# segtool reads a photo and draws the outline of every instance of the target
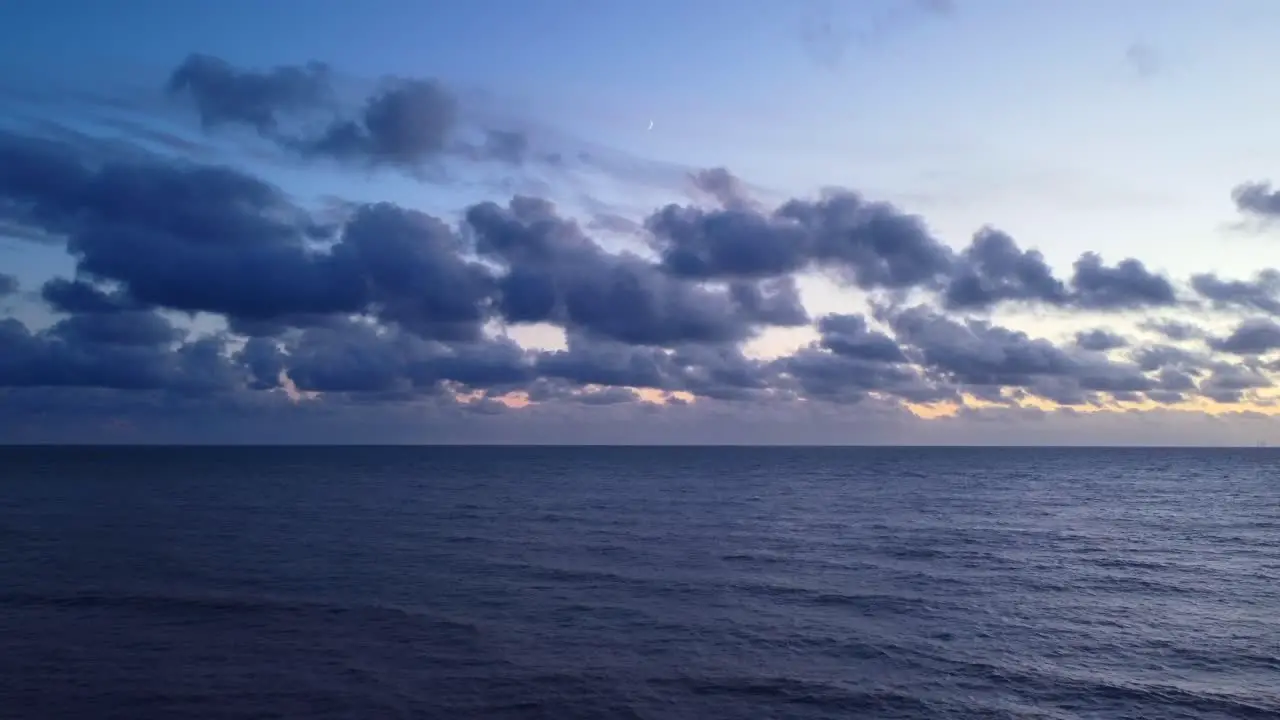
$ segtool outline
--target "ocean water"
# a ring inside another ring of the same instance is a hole
[[[33,449],[0,449],[0,718],[77,718],[914,718],[1280,718],[1280,453],[1264,450],[623,448]]]

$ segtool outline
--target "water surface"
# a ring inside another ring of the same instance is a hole
[[[0,704],[5,718],[874,718],[1274,718],[1280,713],[1280,453],[1267,450],[1145,450],[650,448],[100,448],[0,448]]]

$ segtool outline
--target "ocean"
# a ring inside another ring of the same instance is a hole
[[[1280,708],[1280,452],[1262,449],[651,448],[0,448],[0,719],[474,718],[1277,718]]]

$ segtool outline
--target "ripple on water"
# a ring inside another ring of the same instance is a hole
[[[1280,717],[1280,573],[1275,452],[874,449],[428,449],[186,450],[182,453],[3,451],[0,564],[0,704],[7,719],[89,717],[110,709],[128,718],[388,717],[423,718],[1223,718]]]

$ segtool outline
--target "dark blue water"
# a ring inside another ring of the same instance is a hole
[[[1280,717],[1280,453],[1255,450],[643,449],[18,449],[0,450],[0,718],[848,718],[1207,718]]]

